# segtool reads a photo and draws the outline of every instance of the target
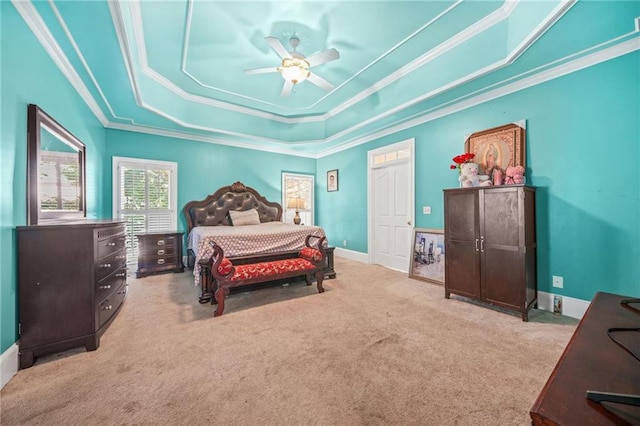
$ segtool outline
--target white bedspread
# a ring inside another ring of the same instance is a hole
[[[310,234],[322,237],[326,236],[324,230],[318,226],[311,226],[288,224],[280,222],[269,222],[258,225],[235,226],[202,226],[193,228],[188,237],[188,248],[194,252],[195,256],[194,274],[197,283],[199,283],[200,272],[199,259],[209,259],[214,251],[209,241],[213,241],[222,248],[226,257],[233,257],[298,250],[304,246],[305,237]]]

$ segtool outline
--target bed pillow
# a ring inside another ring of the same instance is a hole
[[[256,209],[253,209],[244,211],[239,211],[229,210],[229,218],[232,226],[256,225],[260,224],[259,216]]]

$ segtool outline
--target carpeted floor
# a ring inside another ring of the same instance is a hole
[[[272,425],[528,425],[530,409],[576,327],[577,320],[533,310],[527,324],[517,315],[500,312],[455,298],[445,300],[443,287],[407,278],[405,274],[336,257],[337,279],[325,281],[326,293],[318,294],[315,285],[308,287],[301,283],[229,296],[224,315],[214,319],[212,305],[199,305],[191,271],[130,280],[130,292],[120,314],[102,338],[100,348],[92,353],[79,349],[39,358],[33,367],[20,371],[2,390],[0,424],[84,425],[91,424],[122,425],[167,424]]]

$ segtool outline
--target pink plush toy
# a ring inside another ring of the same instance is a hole
[[[524,176],[525,170],[523,166],[509,166],[506,170],[504,184],[520,184],[524,183]]]

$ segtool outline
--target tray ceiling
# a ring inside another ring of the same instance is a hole
[[[164,1],[13,1],[14,5],[105,127],[144,132],[314,157],[325,155],[437,114],[475,98],[521,82],[526,87],[526,79],[612,48],[626,45],[626,51],[638,50],[638,29],[633,20],[640,15],[638,2],[619,2],[614,6],[607,2],[541,1],[212,1],[186,0]],[[291,36],[300,40],[297,50],[307,56],[335,47],[341,58],[310,68],[335,87],[327,92],[308,81],[296,84],[290,97],[280,96],[284,80],[278,72],[246,75],[244,69],[280,66],[281,59],[264,38],[268,36],[276,37],[288,48]],[[584,32],[585,21],[591,30]]]

